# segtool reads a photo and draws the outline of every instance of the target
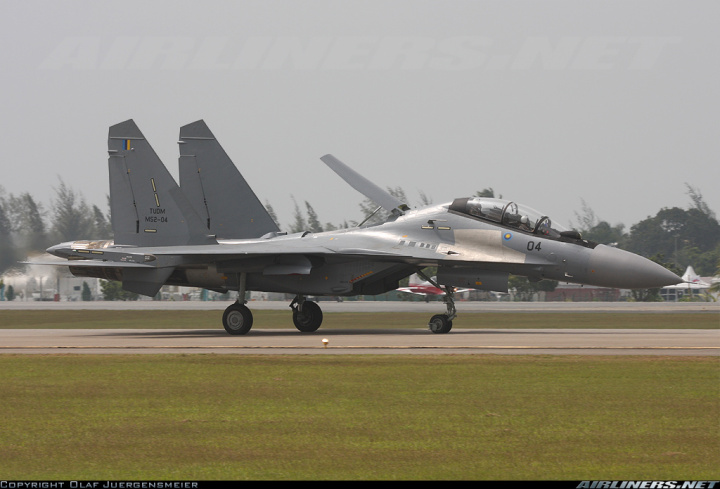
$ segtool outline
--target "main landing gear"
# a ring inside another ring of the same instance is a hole
[[[454,292],[453,288],[449,286],[444,287],[445,293],[443,300],[446,304],[447,314],[439,314],[432,316],[428,324],[430,331],[436,334],[444,334],[449,332],[452,328],[452,320],[457,316],[454,301]],[[441,286],[421,272],[417,274],[437,288],[442,288]]]
[[[293,323],[300,332],[315,332],[320,326],[323,319],[323,314],[320,306],[316,303],[311,301],[307,301],[303,295],[298,294],[293,300],[290,305],[293,317]]]
[[[237,301],[225,309],[222,320],[225,330],[232,335],[243,335],[249,332],[253,323],[253,318],[252,313],[244,303]]]
[[[323,312],[317,303],[306,300],[304,295],[298,294],[290,304],[294,326],[301,332],[306,333],[315,332],[321,326],[323,319]],[[230,335],[243,335],[249,332],[253,324],[253,315],[244,301],[239,300],[232,304],[224,311],[222,320],[224,328]],[[445,314],[433,315],[428,324],[430,331],[436,334],[444,334],[451,331],[453,319],[457,316],[454,301],[454,291],[452,287],[444,286],[445,294],[443,298],[447,310]],[[242,273],[240,282],[241,286],[238,291],[238,297],[245,297],[245,277]],[[435,286],[441,288],[437,283],[422,273],[418,272],[421,277]]]
[[[293,323],[299,331],[307,333],[316,331],[322,323],[323,319],[323,314],[321,308],[317,303],[305,300],[305,296],[299,295],[293,299],[290,305],[292,312]],[[227,307],[223,315],[222,321],[225,331],[232,335],[243,335],[248,333],[252,327],[253,323],[253,316],[251,311],[244,303],[239,300]]]

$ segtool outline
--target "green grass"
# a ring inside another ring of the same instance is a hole
[[[652,313],[461,313],[454,321],[454,328],[490,328],[494,329],[533,328],[601,328],[720,329],[720,317],[715,313],[656,314]],[[98,310],[0,310],[0,328],[45,328],[54,329],[77,328],[186,328],[190,329],[221,328],[222,311],[189,311],[165,310],[161,311],[117,310],[108,311]],[[431,314],[401,312],[379,313],[359,313],[324,313],[323,329],[361,329],[374,328],[383,329],[424,328]],[[287,311],[263,310],[253,310],[255,328],[293,328],[289,307]]]
[[[293,480],[403,479],[692,480],[717,480],[720,475],[720,361],[718,357],[509,356],[489,355],[316,356],[211,355],[0,355],[0,476],[5,480],[252,479]],[[717,314],[531,313],[468,313],[455,319],[456,328],[719,328]],[[0,328],[220,328],[221,311],[77,311],[0,311]],[[427,313],[326,313],[323,328],[419,328],[427,322]],[[254,311],[256,328],[292,328],[289,311]]]
[[[0,476],[5,480],[84,480],[149,479],[157,480],[330,479],[391,479],[717,480],[720,475],[720,360],[716,357],[621,357],[458,355],[389,356],[107,355],[0,355],[0,414]]]

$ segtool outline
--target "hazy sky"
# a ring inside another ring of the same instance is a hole
[[[585,201],[601,219],[628,227],[666,207],[689,207],[686,182],[699,190],[712,209],[719,213],[720,95],[720,4],[715,1],[429,1],[391,0],[127,1],[121,2],[2,0],[0,66],[2,159],[0,185],[9,193],[29,192],[49,207],[60,177],[93,204],[107,209],[107,127],[132,117],[176,179],[179,126],[203,118],[261,199],[273,206],[284,229],[292,220],[293,200],[310,202],[323,222],[359,219],[361,197],[318,159],[329,152],[382,187],[402,187],[414,207],[422,191],[438,204],[490,187],[504,197],[538,209],[567,226]]]

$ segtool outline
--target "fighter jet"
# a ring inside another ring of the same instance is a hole
[[[616,288],[653,288],[682,282],[681,278],[656,263],[629,252],[584,240],[577,232],[564,230],[545,215],[508,200],[462,197],[446,203],[413,210],[330,154],[319,158],[351,186],[389,214],[384,223],[321,233],[304,232],[291,234],[281,232],[203,121],[184,126],[180,132],[180,186],[176,183],[132,119],[110,127],[108,139],[112,240],[81,240],[54,245],[46,251],[65,260],[72,275],[120,281],[125,290],[153,297],[165,284],[198,287],[220,292],[238,291],[238,300],[226,309],[221,320],[227,333],[239,336],[250,332],[254,318],[244,299],[247,290],[296,294],[290,305],[294,324],[300,332],[314,332],[321,326],[323,315],[318,303],[307,300],[307,296],[338,296],[375,295],[399,288],[398,281],[433,265],[438,271],[432,285],[445,290],[445,313],[433,315],[427,324],[432,333],[449,333],[457,313],[453,296],[456,286],[507,293],[509,274],[525,276],[532,280],[549,279]]]
[[[397,291],[402,292],[426,296],[441,296],[446,294],[445,290],[435,286],[429,281],[432,279],[421,280],[419,275],[416,273],[411,275],[407,286],[396,289]],[[456,294],[459,290],[455,290]]]
[[[396,289],[397,291],[424,296],[426,301],[429,301],[429,296],[444,296],[447,291],[432,284],[436,279],[436,277],[429,278],[421,271],[410,276],[407,286]],[[453,291],[456,294],[472,290],[467,288],[454,288]],[[425,278],[421,281],[421,274]]]

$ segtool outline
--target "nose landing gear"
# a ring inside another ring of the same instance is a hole
[[[450,286],[444,286],[445,294],[442,300],[446,303],[447,314],[439,314],[432,316],[428,324],[430,331],[436,334],[444,334],[449,332],[452,328],[452,320],[457,316],[454,301],[454,289]],[[421,272],[419,270],[418,275],[438,288],[443,288],[433,280]]]

